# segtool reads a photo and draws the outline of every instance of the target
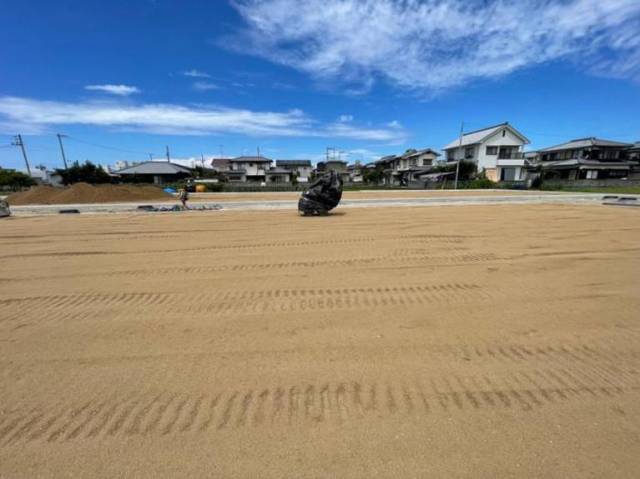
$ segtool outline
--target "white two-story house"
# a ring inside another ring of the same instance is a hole
[[[313,167],[310,160],[295,159],[293,160],[277,160],[276,164],[278,168],[289,171],[291,175],[295,175],[297,182],[302,183],[308,183],[313,169]]]
[[[525,161],[523,151],[523,146],[530,143],[525,136],[507,122],[497,125],[463,134],[461,138],[457,138],[444,147],[447,161],[455,161],[464,160],[476,162],[479,172],[484,171],[487,178],[493,181],[517,181],[525,179]]]
[[[245,182],[257,182],[261,183],[266,181],[266,174],[273,160],[260,156],[243,156],[229,159],[230,170],[226,173],[235,180]]]

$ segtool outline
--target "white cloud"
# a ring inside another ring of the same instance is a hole
[[[219,89],[219,86],[211,82],[202,81],[198,81],[193,83],[193,88],[199,91],[206,91]]]
[[[263,112],[209,105],[188,106],[169,104],[144,104],[136,105],[113,102],[59,102],[7,96],[0,98],[0,125],[20,124],[35,131],[44,131],[48,128],[59,125],[85,125],[116,128],[125,130],[161,134],[192,135],[206,135],[219,133],[268,136],[337,138],[397,143],[404,140],[407,135],[404,130],[358,126],[353,124],[334,123],[324,124],[313,119],[300,110],[295,109],[284,112]]]
[[[640,0],[320,0],[305,2],[293,0],[233,0],[233,4],[245,20],[247,28],[240,34],[245,42],[235,42],[255,54],[309,73],[319,78],[341,79],[349,84],[360,83],[362,90],[350,88],[353,92],[367,91],[379,77],[398,87],[431,93],[467,83],[475,79],[496,78],[527,67],[555,60],[571,61],[595,73],[640,80]]]
[[[137,87],[124,85],[102,84],[104,85],[89,85],[85,86],[85,90],[95,91],[99,91],[119,96],[128,96],[136,93],[140,93],[140,91]]]
[[[391,128],[402,128],[402,124],[397,120],[390,121],[392,122],[387,123],[387,126]]]
[[[204,72],[194,69],[182,72],[182,75],[187,77],[196,78],[210,78],[210,75]]]
[[[351,115],[340,115],[338,119],[339,122],[344,123],[353,121],[354,117]]]

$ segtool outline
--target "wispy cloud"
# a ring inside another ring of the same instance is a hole
[[[215,90],[221,88],[216,84],[211,82],[203,81],[198,81],[193,83],[193,88],[196,90],[200,91],[204,91]]]
[[[210,75],[204,72],[194,69],[190,69],[192,70],[184,71],[183,70],[182,75],[187,77],[196,78],[210,78]]]
[[[120,84],[119,85],[111,84],[104,84],[100,85],[89,85],[85,86],[85,89],[91,91],[98,91],[114,95],[121,96],[128,96],[133,94],[140,93],[140,91],[137,87]]]
[[[338,138],[395,143],[403,141],[407,135],[406,131],[395,128],[360,126],[353,123],[323,123],[313,119],[300,110],[296,109],[283,112],[264,112],[210,105],[143,104],[135,105],[116,102],[58,102],[16,97],[0,97],[0,125],[20,125],[33,131],[45,131],[51,127],[59,125],[85,125],[115,128],[159,134],[192,135],[206,135],[220,133],[260,136]]]
[[[496,78],[524,68],[555,60],[571,61],[594,73],[640,80],[640,2],[635,0],[322,0],[303,2],[293,0],[231,0],[245,21],[247,27],[241,32],[243,49],[268,59],[309,73],[319,78],[339,78],[350,84],[359,83],[362,89],[350,88],[353,93],[361,93],[371,88],[375,80],[380,78],[400,88],[431,93],[464,84],[476,79]]]

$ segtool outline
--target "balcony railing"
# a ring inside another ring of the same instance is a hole
[[[515,151],[499,151],[498,158],[499,159],[524,159],[524,153]]]

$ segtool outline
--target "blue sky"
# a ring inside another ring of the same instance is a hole
[[[343,151],[343,159],[369,161],[381,155],[399,152],[411,147],[439,149],[457,136],[462,119],[468,131],[507,120],[531,139],[530,149],[552,145],[577,137],[596,136],[626,141],[640,141],[640,3],[636,0],[331,0],[302,2],[293,0],[129,1],[4,1],[0,27],[0,167],[23,168],[19,149],[10,145],[13,134],[22,133],[32,164],[62,165],[55,133],[68,134],[65,144],[69,159],[111,164],[118,160],[142,160],[163,155],[166,144],[175,158],[230,156],[255,153],[258,147],[269,158],[321,158],[327,145]]]

